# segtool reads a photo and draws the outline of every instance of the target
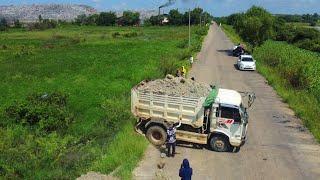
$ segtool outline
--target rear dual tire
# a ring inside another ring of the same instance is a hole
[[[147,129],[146,136],[150,143],[156,146],[160,146],[164,144],[165,144],[167,138],[167,134],[165,130],[160,126],[155,125],[153,126],[152,126]]]

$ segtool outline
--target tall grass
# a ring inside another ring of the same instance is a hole
[[[188,35],[187,27],[111,27],[68,26],[38,32],[10,31],[2,33],[0,39],[0,51],[0,77],[1,81],[0,112],[0,176],[5,179],[73,179],[90,170],[96,170],[107,174],[120,167],[115,175],[125,179],[130,179],[132,170],[142,155],[147,143],[144,138],[135,134],[133,130],[134,119],[130,111],[130,89],[143,79],[152,79],[162,77],[168,72],[189,62],[178,58],[185,48],[179,48],[178,44],[187,39]],[[68,95],[66,108],[74,115],[73,120],[65,131],[55,131],[45,134],[34,133],[38,130],[38,126],[28,126],[16,122],[5,115],[4,110],[16,102],[21,103],[31,94],[50,93],[59,92]],[[195,33],[197,27],[193,27],[193,36],[198,41],[194,41],[193,47],[198,47],[203,37]],[[120,34],[128,34],[136,32],[138,36],[123,37],[115,38],[111,35],[118,32]],[[169,67],[163,68],[164,64]],[[165,64],[162,59],[166,60]]]
[[[254,56],[257,60],[258,64],[257,67],[259,72],[264,75],[277,92],[290,107],[295,111],[296,115],[302,119],[304,123],[319,141],[320,139],[320,121],[319,117],[320,113],[320,58],[319,54],[300,49],[292,45],[283,42],[267,41],[262,46],[255,49]]]

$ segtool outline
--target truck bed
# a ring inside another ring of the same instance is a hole
[[[183,124],[187,124],[192,126],[196,128],[203,126],[203,114],[204,110],[203,106],[202,106],[205,100],[205,97],[196,98],[194,97],[188,97],[176,96],[162,95],[156,94],[152,92],[145,92],[139,91],[133,88],[131,92],[131,110],[134,115],[139,118],[144,119],[161,119],[170,122],[178,123],[181,118]]]

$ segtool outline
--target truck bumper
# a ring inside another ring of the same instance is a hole
[[[243,145],[245,141],[246,140],[241,139],[231,138],[230,140],[230,144],[235,147],[239,147]]]

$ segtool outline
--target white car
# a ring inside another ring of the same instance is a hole
[[[239,56],[239,58],[237,62],[237,67],[238,65],[239,70],[251,70],[255,71],[256,69],[256,65],[255,61],[256,62],[251,55],[243,55]]]

